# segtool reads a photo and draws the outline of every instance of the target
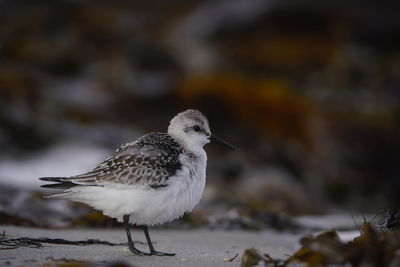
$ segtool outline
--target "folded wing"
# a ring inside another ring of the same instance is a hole
[[[38,179],[54,183],[41,186],[46,188],[63,189],[67,189],[76,186],[104,186],[110,184],[141,185],[145,185],[154,188],[160,188],[168,186],[169,178],[175,174],[181,167],[179,156],[182,151],[182,147],[167,134],[163,133],[151,133],[140,138],[135,142],[123,145],[117,150],[115,154],[98,165],[92,170],[86,173],[70,177],[43,177]]]

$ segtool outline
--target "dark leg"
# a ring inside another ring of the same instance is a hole
[[[151,254],[143,252],[135,248],[131,236],[129,221],[129,215],[124,215],[123,218],[123,220],[126,232],[127,235],[129,248],[132,253],[139,256],[151,255]]]
[[[177,254],[173,253],[167,253],[156,251],[153,246],[150,237],[148,230],[148,227],[145,225],[143,225],[142,228],[144,232],[150,251],[151,256],[152,255],[163,256],[174,256]]]

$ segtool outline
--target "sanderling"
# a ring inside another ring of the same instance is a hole
[[[148,231],[147,225],[155,225],[171,221],[192,210],[198,204],[204,189],[206,177],[206,166],[207,156],[203,148],[208,143],[213,143],[221,145],[234,151],[234,147],[211,134],[207,118],[198,110],[187,110],[175,116],[170,122],[167,133],[149,133],[139,138],[134,142],[121,145],[116,151],[114,155],[98,165],[92,170],[86,173],[70,177],[44,177],[39,179],[46,181],[55,182],[41,186],[46,188],[65,189],[63,193],[52,195],[48,197],[64,198],[87,204],[124,224],[126,231],[130,251],[137,255],[147,255],[174,256],[175,254],[156,251],[153,246]],[[129,224],[134,224],[142,227],[151,253],[142,252],[133,246]]]

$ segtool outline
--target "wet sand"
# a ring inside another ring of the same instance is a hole
[[[88,245],[82,246],[46,244],[41,248],[30,248],[24,247],[6,250],[0,250],[0,266],[31,266],[56,265],[64,262],[81,261],[84,267],[86,262],[96,265],[100,264],[107,265],[114,262],[123,262],[133,266],[239,266],[241,255],[246,248],[255,247],[276,257],[284,258],[298,247],[297,242],[299,236],[292,234],[270,230],[265,230],[260,232],[252,231],[194,230],[150,230],[154,245],[157,250],[176,253],[175,257],[143,256],[133,256],[125,246]],[[121,229],[80,229],[50,230],[9,226],[0,226],[0,232],[5,231],[7,238],[29,237],[36,238],[40,237],[59,238],[70,240],[77,240],[98,239],[118,243],[126,242],[125,230]],[[139,230],[133,231],[134,241],[145,241],[143,233]],[[138,249],[147,250],[147,244],[137,244]],[[237,252],[238,256],[233,262],[225,262],[224,259],[233,258]]]

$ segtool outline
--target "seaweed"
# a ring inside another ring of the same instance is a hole
[[[387,230],[399,230],[400,228],[400,211],[398,210],[387,210],[382,223],[378,225],[380,227]]]
[[[48,244],[71,245],[85,246],[86,245],[96,245],[119,246],[126,246],[128,243],[113,243],[108,241],[104,241],[96,239],[81,240],[77,241],[73,241],[57,238],[47,238],[43,237],[37,238],[22,237],[13,239],[9,239],[4,237],[0,237],[0,250],[14,249],[22,247],[39,248],[43,247],[44,243]],[[134,242],[143,244],[143,242],[139,241]]]
[[[361,228],[359,236],[348,242],[343,242],[335,230],[323,232],[315,236],[304,236],[300,240],[301,247],[292,255],[287,260],[278,259],[274,259],[267,254],[263,254],[256,249],[246,249],[242,257],[241,264],[242,267],[254,266],[262,263],[266,266],[280,267],[293,266],[299,264],[303,266],[315,267],[324,266],[374,266],[378,267],[385,266],[400,266],[400,231],[398,227],[398,212],[391,212],[386,215],[383,223],[379,226],[374,225],[370,222],[365,222]]]

